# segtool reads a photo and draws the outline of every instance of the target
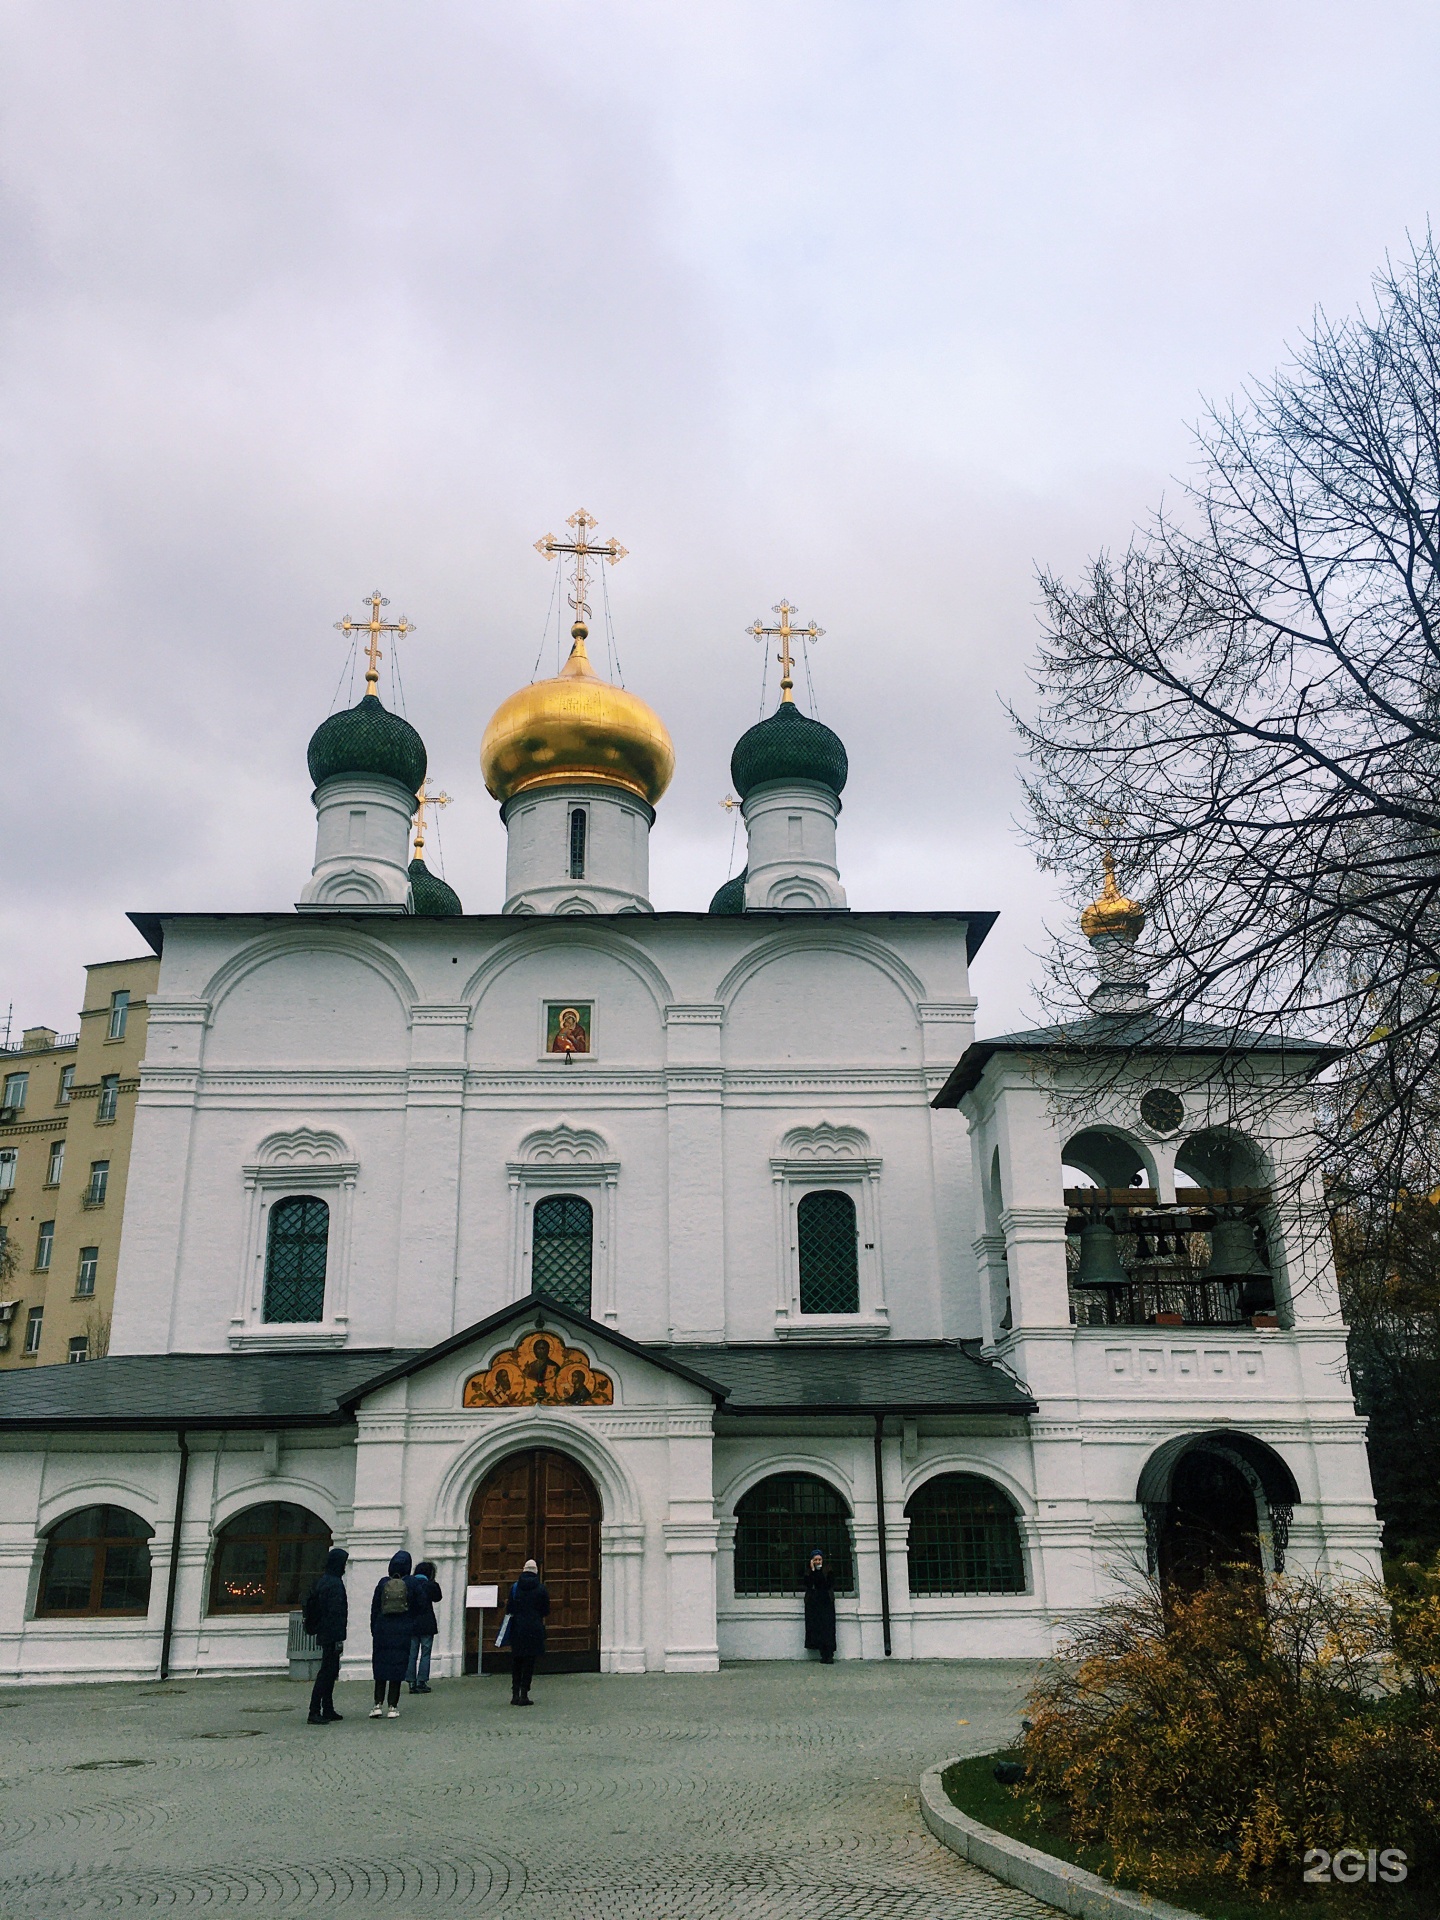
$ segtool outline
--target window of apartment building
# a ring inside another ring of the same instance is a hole
[[[98,1259],[99,1249],[95,1246],[87,1246],[80,1249],[76,1290],[77,1296],[92,1296],[95,1291],[98,1272]]]
[[[105,1203],[110,1163],[108,1159],[95,1161],[91,1163],[90,1178],[84,1193],[83,1204],[88,1207],[98,1207]]]
[[[54,1231],[55,1223],[52,1219],[40,1223],[37,1239],[35,1266],[36,1271],[47,1271],[50,1267],[53,1250]]]
[[[18,1155],[18,1150],[11,1148],[0,1149],[0,1192],[11,1191],[15,1184]]]
[[[102,1077],[97,1112],[97,1123],[108,1123],[115,1121],[118,1105],[119,1074],[110,1074]]]
[[[89,1344],[87,1335],[73,1336],[69,1341],[67,1357],[68,1363],[79,1363],[89,1361]]]
[[[43,1326],[44,1306],[30,1308],[27,1318],[25,1343],[23,1351],[27,1355],[38,1354]]]
[[[65,1141],[61,1139],[50,1142],[46,1181],[45,1185],[53,1187],[59,1185],[62,1177],[65,1148]]]
[[[17,1072],[5,1075],[3,1098],[0,1103],[4,1108],[22,1111],[26,1103],[29,1076],[28,1072]]]
[[[130,999],[129,990],[119,990],[111,994],[109,1025],[107,1038],[113,1041],[123,1039],[126,1032]]]
[[[66,1105],[70,1103],[75,1071],[74,1063],[62,1067],[60,1075],[56,1105]]]

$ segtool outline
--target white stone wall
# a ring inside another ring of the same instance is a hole
[[[873,924],[859,917],[802,923],[667,916],[635,923],[537,916],[534,921],[184,920],[169,925],[142,1082],[111,1351],[214,1350],[267,1343],[256,1305],[263,1241],[254,1193],[283,1197],[266,1168],[287,1136],[326,1135],[329,1165],[348,1168],[346,1245],[332,1240],[331,1297],[310,1344],[427,1346],[527,1292],[523,1209],[515,1211],[526,1139],[566,1126],[592,1132],[613,1175],[605,1202],[614,1296],[596,1307],[639,1340],[772,1337],[783,1261],[771,1163],[789,1130],[827,1123],[864,1137],[877,1177],[884,1298],[892,1332],[912,1339],[981,1331],[968,1232],[968,1164],[954,1114],[932,1114],[928,1101],[972,1031],[962,924],[936,916]],[[572,1061],[545,1052],[545,1004],[574,998],[594,1004],[592,1054]],[[308,1191],[304,1155],[292,1158],[296,1192]]]

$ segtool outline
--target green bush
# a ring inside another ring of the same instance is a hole
[[[1403,1849],[1412,1885],[1440,1868],[1440,1576],[1415,1570],[1403,1592],[1310,1578],[1220,1581],[1183,1596],[1143,1582],[1084,1621],[1031,1694],[1027,1791],[1036,1812],[1059,1803],[1077,1846],[1105,1848],[1118,1875],[1155,1890],[1216,1878],[1259,1890],[1295,1887],[1307,1849]]]

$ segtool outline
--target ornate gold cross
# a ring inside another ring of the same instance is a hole
[[[780,640],[780,648],[777,655],[782,667],[781,692],[782,703],[793,702],[793,660],[791,645],[792,639],[813,640],[823,636],[824,631],[812,622],[805,628],[792,627],[790,617],[799,610],[784,599],[771,610],[780,616],[780,624],[776,626],[765,626],[758,620],[746,631],[760,641],[774,636]]]
[[[365,632],[369,637],[365,644],[367,656],[366,695],[374,693],[378,684],[378,662],[381,657],[379,638],[382,633],[406,634],[418,630],[403,614],[397,622],[385,622],[380,619],[380,609],[389,605],[389,601],[377,589],[365,602],[371,609],[371,618],[366,622],[354,621],[347,615],[335,624],[336,630],[346,634]]]
[[[414,818],[415,827],[414,858],[420,860],[425,841],[425,815],[427,807],[433,809],[438,815],[438,810],[452,803],[451,796],[442,791],[432,791],[428,776],[416,794],[417,806]]]
[[[592,557],[615,566],[629,551],[613,539],[605,543],[591,542],[587,536],[599,523],[583,507],[567,518],[566,525],[575,531],[575,537],[567,541],[549,533],[535,543],[535,550],[548,559],[568,554],[574,558],[574,585],[568,599],[578,623],[586,620],[591,612],[587,597],[587,565]]]

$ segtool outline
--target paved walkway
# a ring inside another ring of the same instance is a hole
[[[138,1911],[377,1915],[413,1920],[466,1913],[532,1920],[1054,1920],[1052,1911],[962,1862],[930,1837],[917,1812],[918,1774],[940,1757],[998,1746],[1014,1731],[1028,1668],[1014,1662],[737,1666],[712,1676],[540,1676],[533,1710],[511,1710],[504,1678],[439,1682],[431,1696],[403,1696],[399,1721],[368,1721],[369,1688],[348,1682],[336,1694],[345,1724],[322,1729],[305,1725],[308,1688],[278,1678],[0,1692],[0,1916],[38,1920]]]

